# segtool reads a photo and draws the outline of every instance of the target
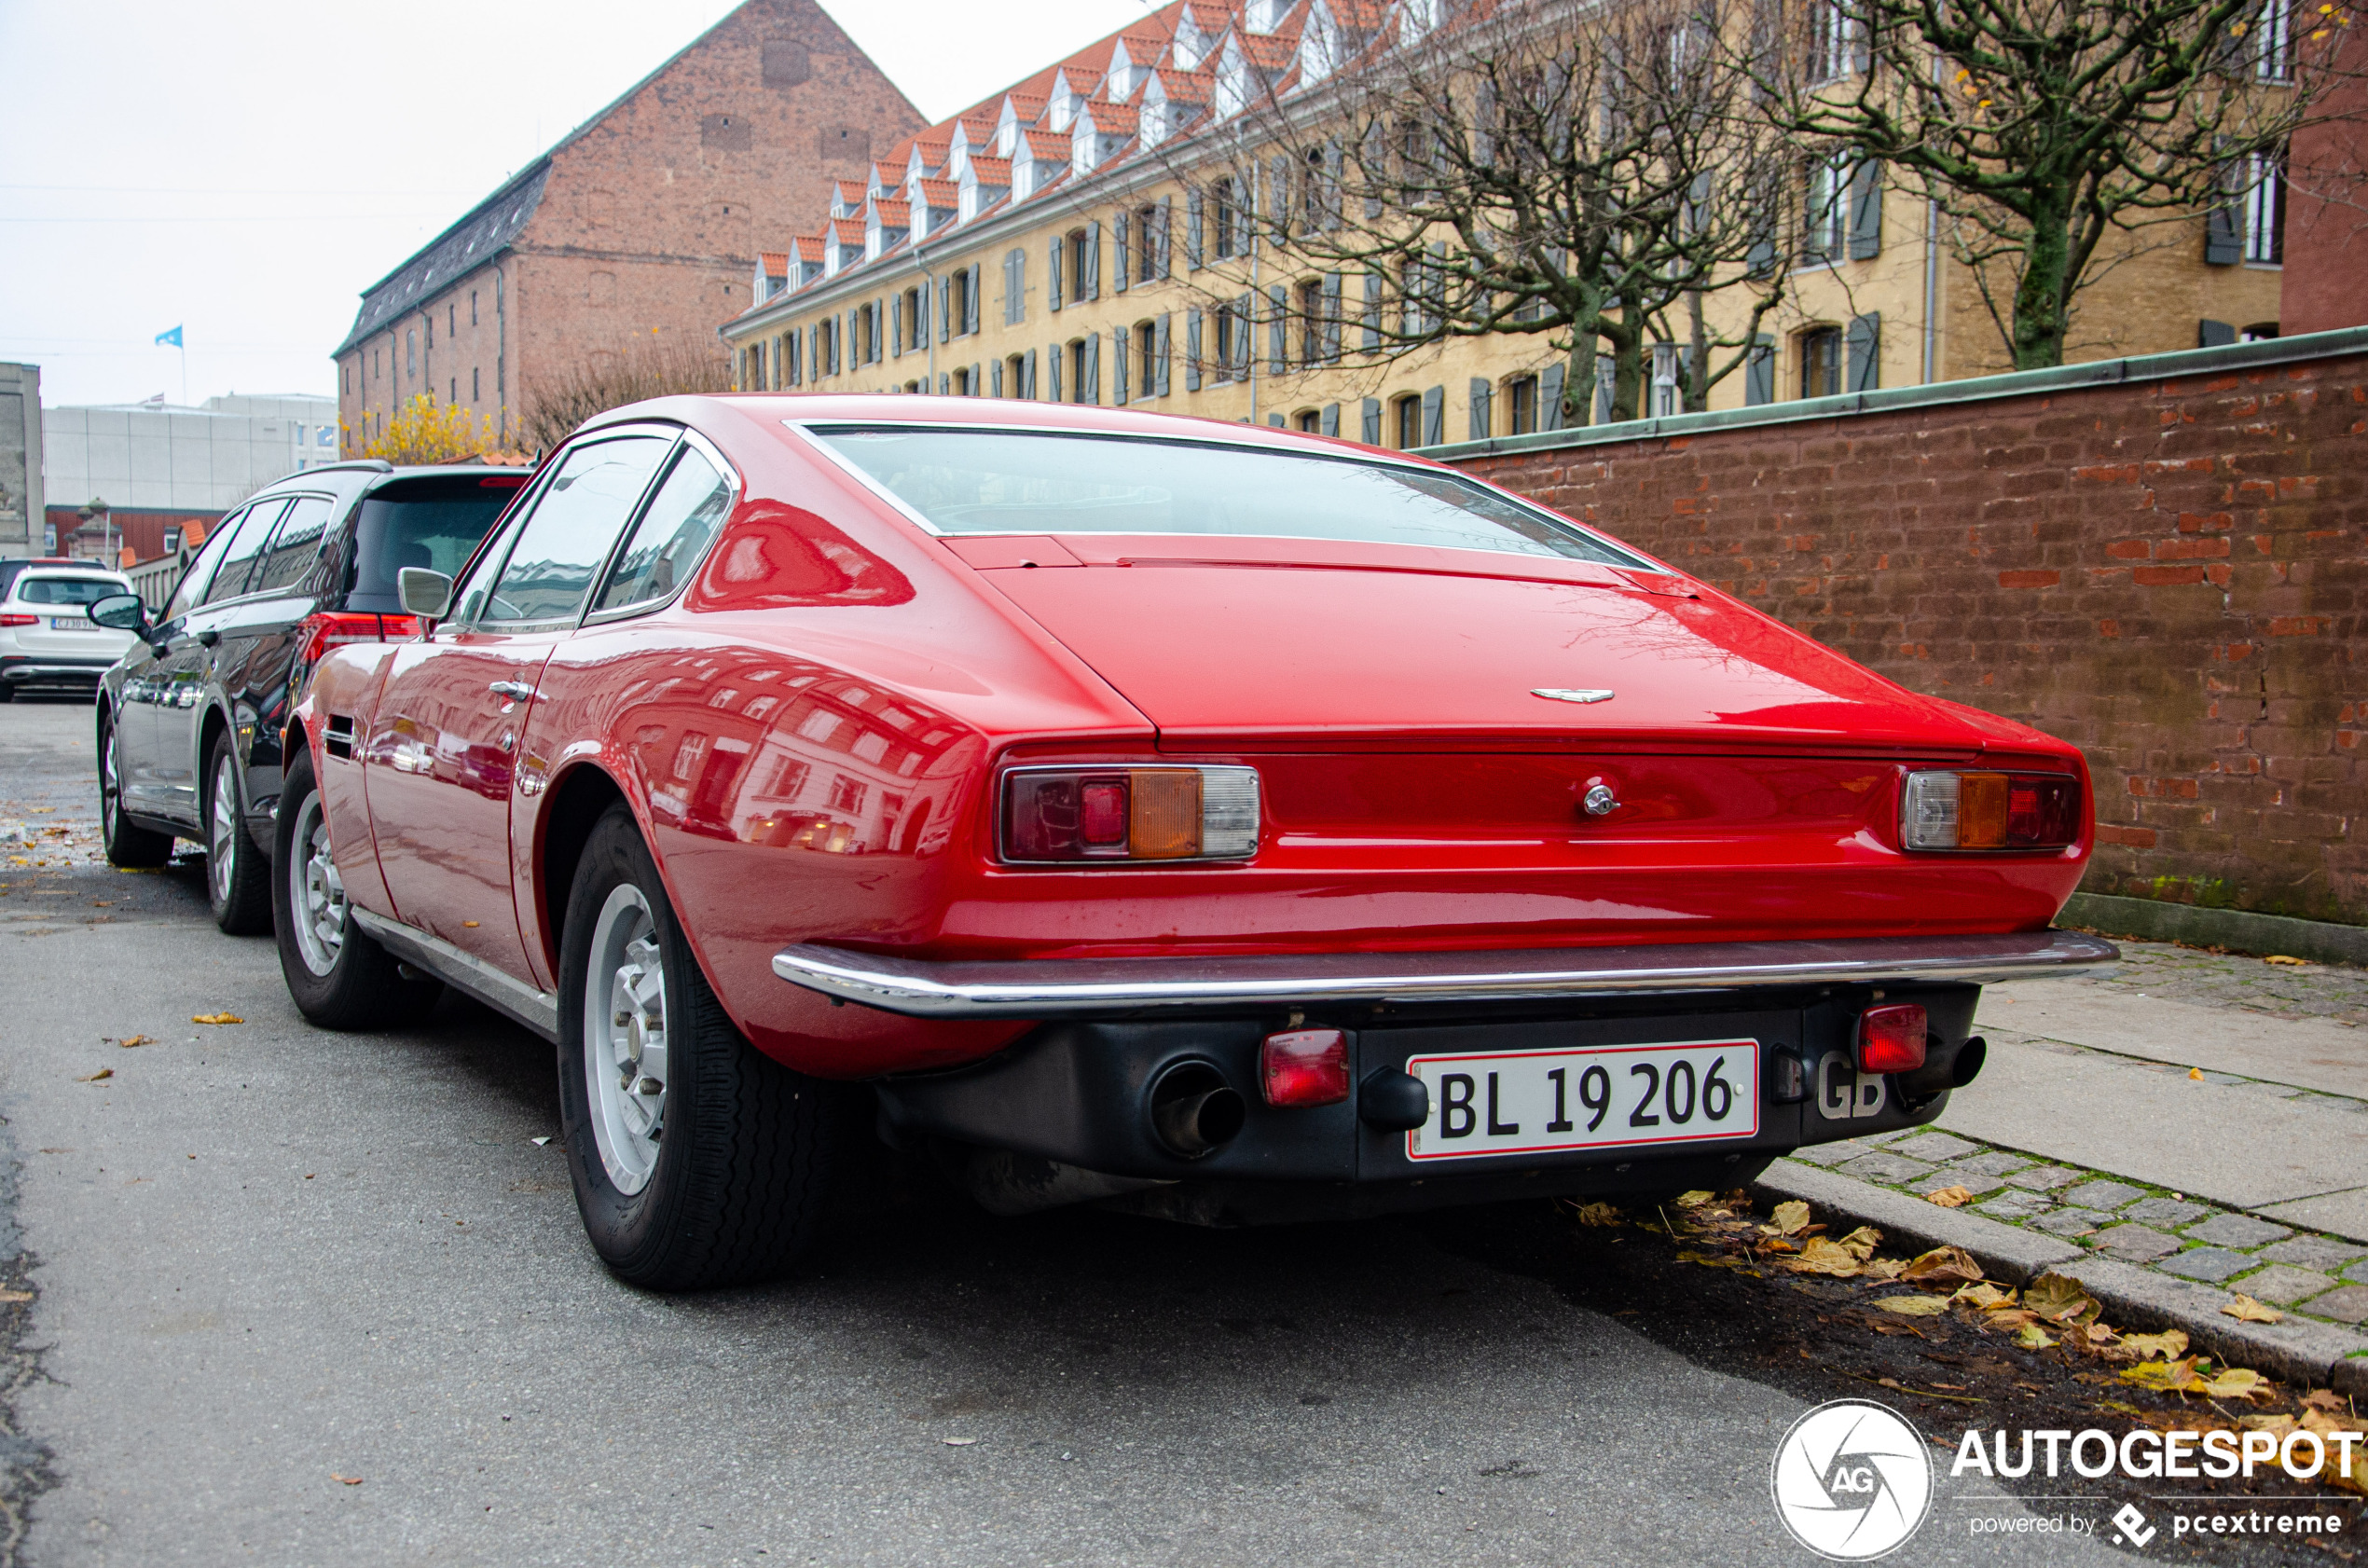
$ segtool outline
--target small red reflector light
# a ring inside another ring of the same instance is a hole
[[[482,478],[479,482],[481,488],[516,489],[526,484],[526,475],[502,475]]]
[[[1128,821],[1128,788],[1123,782],[1088,782],[1081,788],[1080,834],[1087,845],[1121,845],[1126,841]]]
[[[1294,1030],[1267,1036],[1260,1049],[1260,1066],[1263,1097],[1273,1107],[1314,1107],[1339,1103],[1350,1097],[1350,1080],[1347,1042],[1342,1030],[1324,1028]]]
[[[1927,1014],[1923,1007],[1916,1004],[1895,1004],[1870,1008],[1860,1016],[1857,1047],[1858,1068],[1862,1073],[1878,1074],[1910,1072],[1924,1066],[1926,1056]]]

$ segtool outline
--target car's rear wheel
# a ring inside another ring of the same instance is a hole
[[[594,1249],[627,1283],[662,1291],[705,1288],[771,1277],[791,1267],[822,1227],[831,1178],[846,1156],[847,1091],[791,1070],[756,1051],[729,1021],[693,956],[633,818],[621,804],[599,819],[584,849],[565,912],[559,982],[559,1083],[565,1145],[580,1211]]]
[[[206,826],[207,882],[210,910],[219,928],[230,935],[258,934],[270,930],[269,869],[244,829],[235,751],[227,731],[217,736],[209,756],[204,818]]]
[[[292,998],[308,1020],[327,1028],[349,1030],[401,1025],[425,1016],[442,994],[442,983],[430,978],[406,979],[396,960],[354,923],[332,851],[327,823],[309,757],[302,757],[287,774],[275,836],[272,913],[283,972]]]
[[[124,818],[121,788],[124,772],[118,729],[109,717],[102,715],[98,741],[102,841],[104,857],[111,865],[127,869],[153,869],[168,862],[174,844],[173,836],[137,827]],[[0,693],[10,690],[0,684]]]

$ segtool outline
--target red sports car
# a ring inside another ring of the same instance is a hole
[[[2081,753],[2021,724],[1901,689],[1727,596],[1588,528],[1439,464],[1294,433],[1065,406],[906,397],[726,396],[657,400],[595,420],[550,458],[457,579],[407,569],[405,602],[434,624],[417,641],[343,648],[321,664],[298,717],[309,739],[278,810],[277,924],[288,983],[308,1017],[346,1028],[414,1016],[449,983],[558,1042],[568,1160],[593,1245],[626,1280],[693,1287],[777,1272],[795,1256],[861,1138],[927,1156],[1001,1213],[1083,1201],[1209,1223],[1309,1217],[1536,1195],[1733,1186],[1794,1147],[1931,1121],[1982,1064],[1971,1025],[1980,983],[2108,963],[2112,945],[2049,926],[2087,863],[2093,813]]]

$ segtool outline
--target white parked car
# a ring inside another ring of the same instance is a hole
[[[87,607],[98,599],[134,591],[129,578],[117,571],[77,565],[29,565],[11,581],[0,601],[0,702],[11,701],[20,688],[63,687],[94,691],[103,673],[137,640],[132,633],[99,626],[87,615]]]

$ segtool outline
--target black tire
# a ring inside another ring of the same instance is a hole
[[[144,829],[126,821],[122,815],[120,783],[123,774],[119,736],[110,715],[103,714],[99,720],[98,756],[103,849],[108,863],[119,868],[141,870],[160,867],[169,861],[174,843],[174,836]],[[0,685],[0,693],[9,689]]]
[[[422,1019],[442,996],[443,983],[432,978],[405,979],[395,959],[351,920],[331,865],[315,865],[316,854],[327,846],[310,756],[300,756],[286,776],[275,832],[274,873],[269,878],[272,917],[285,982],[298,1011],[314,1025],[342,1032],[400,1026]]]
[[[754,1050],[727,1018],[691,954],[634,818],[620,803],[595,825],[574,876],[561,934],[558,1069],[565,1148],[584,1225],[597,1254],[621,1280],[642,1288],[673,1291],[709,1288],[775,1277],[792,1267],[825,1224],[832,1180],[845,1162],[850,1139],[849,1091],[789,1069]],[[621,1086],[630,1073],[647,1084],[642,1030],[615,1030],[610,995],[620,970],[604,962],[600,1012],[587,1016],[596,937],[612,946],[627,928],[643,933],[628,951],[654,942],[664,991],[655,998],[664,1040],[663,1084],[653,1106]],[[591,1066],[621,1080],[611,1105],[654,1118],[654,1140],[631,1137],[596,1106]],[[615,1044],[629,1035],[635,1053],[629,1069]],[[623,913],[604,919],[614,895]]]
[[[217,736],[208,753],[200,818],[205,825],[207,887],[210,910],[217,926],[227,934],[240,936],[268,933],[271,928],[270,869],[245,829],[241,773],[228,730]]]

